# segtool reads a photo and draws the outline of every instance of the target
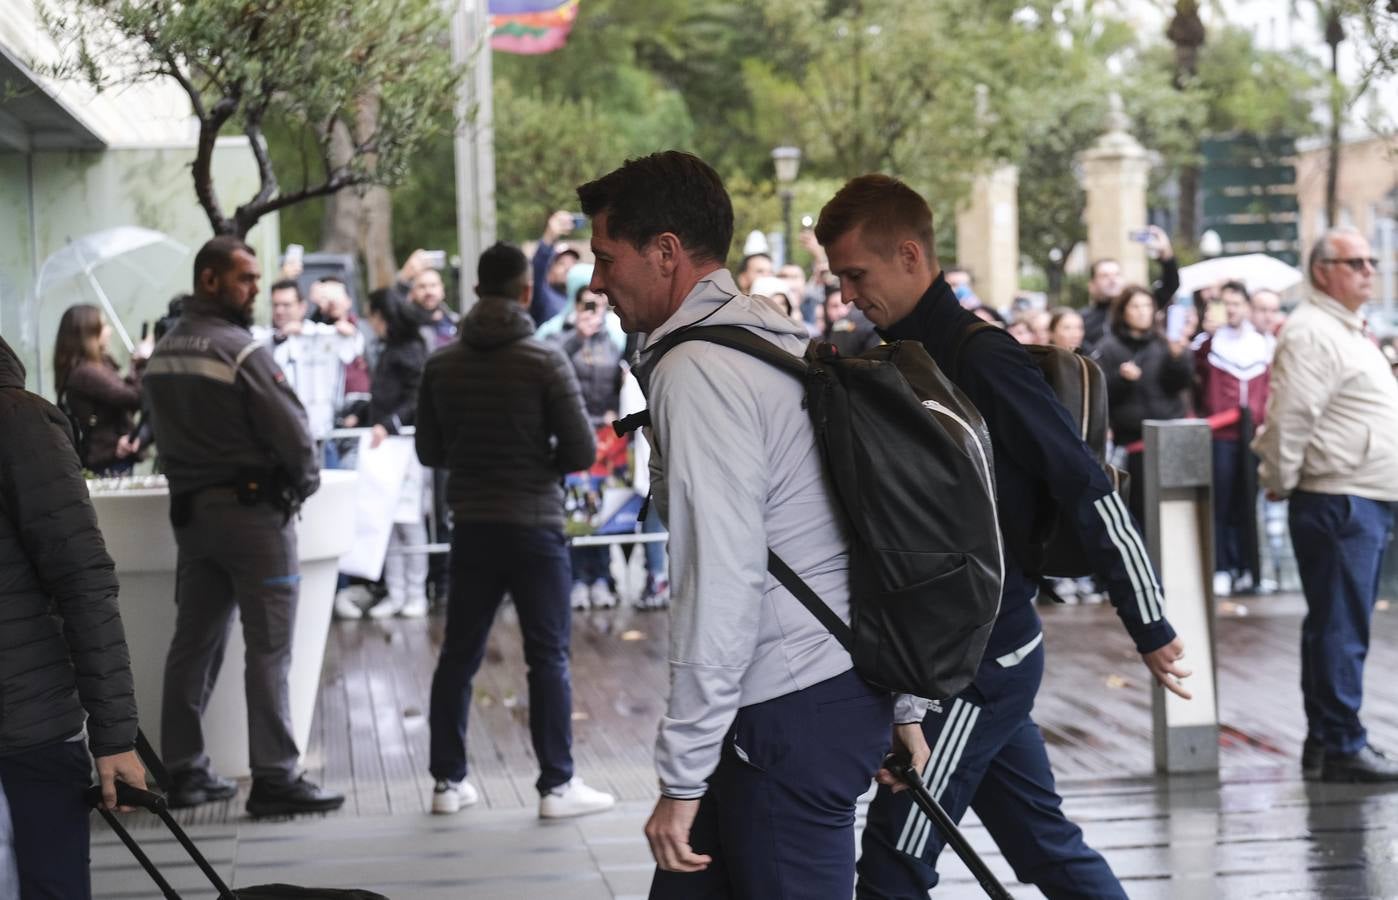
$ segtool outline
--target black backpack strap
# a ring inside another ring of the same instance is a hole
[[[656,348],[657,360],[678,344],[691,341],[703,341],[716,344],[740,351],[760,359],[799,378],[804,378],[808,370],[807,364],[802,358],[782,350],[770,341],[743,327],[730,325],[695,326],[678,331],[663,339]]]
[[[847,652],[854,653],[854,638],[851,628],[778,556],[769,547],[768,570],[842,645]]]
[[[679,344],[692,341],[702,341],[716,344],[740,351],[757,358],[802,379],[808,374],[808,367],[804,359],[787,352],[744,327],[730,325],[689,327],[673,333],[660,341],[649,351],[654,357],[648,364],[653,367],[667,353]],[[613,430],[620,438],[652,423],[648,408],[612,422]]]
[[[953,348],[950,359],[950,365],[947,374],[955,381],[959,376],[960,359],[965,346],[973,337],[987,330],[993,330],[999,328],[992,323],[983,321],[977,321],[965,329],[961,334]]]

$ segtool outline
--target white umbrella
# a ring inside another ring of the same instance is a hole
[[[69,279],[81,279],[89,285],[105,311],[107,319],[128,351],[134,351],[134,343],[95,274],[97,269],[109,263],[119,264],[149,280],[150,269],[136,265],[129,257],[138,251],[155,247],[166,247],[181,256],[188,255],[188,247],[160,232],[135,226],[119,226],[73,239],[46,259],[40,268],[34,287],[33,296],[36,309],[42,299],[44,290]],[[37,348],[40,359],[39,372],[42,380],[42,348]]]
[[[1230,280],[1236,280],[1244,283],[1250,291],[1266,288],[1280,293],[1300,283],[1304,276],[1300,270],[1274,257],[1259,253],[1213,258],[1180,269],[1180,292],[1191,293],[1198,289]]]

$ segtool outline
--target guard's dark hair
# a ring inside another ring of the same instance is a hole
[[[867,246],[886,256],[891,254],[897,241],[911,237],[919,242],[930,260],[935,257],[935,240],[931,210],[923,198],[900,180],[881,174],[868,174],[849,180],[822,209],[814,231],[819,242],[826,248],[846,234],[860,227]]]
[[[272,284],[269,291],[269,295],[278,291],[285,290],[294,290],[298,302],[302,302],[304,298],[300,289],[299,284],[295,279],[281,279]]]
[[[255,250],[239,238],[231,235],[219,235],[206,242],[196,254],[193,267],[194,285],[198,285],[201,272],[211,269],[217,277],[232,268],[234,253],[241,251],[256,257]]]
[[[672,150],[626,161],[623,166],[576,189],[583,213],[594,218],[606,212],[608,233],[641,249],[662,233],[675,233],[684,249],[699,260],[722,263],[726,259],[732,239],[734,218],[731,201],[716,170],[692,154]]]
[[[529,267],[524,253],[515,245],[503,242],[498,242],[481,253],[477,267],[478,292],[483,296],[514,298],[519,295],[527,278]]]

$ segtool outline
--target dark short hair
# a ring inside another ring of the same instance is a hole
[[[298,282],[293,279],[280,279],[271,285],[268,295],[285,290],[291,290],[295,292],[298,303],[303,301],[303,297]]]
[[[770,264],[773,261],[771,255],[765,252],[757,252],[745,255],[742,259],[738,269],[739,273],[746,272],[751,261],[758,258],[762,258],[767,259]]]
[[[198,284],[200,275],[203,271],[211,269],[217,277],[233,268],[233,255],[240,251],[256,257],[255,250],[239,238],[231,235],[218,235],[206,242],[195,255],[193,268],[194,285]]]
[[[1243,282],[1236,280],[1231,280],[1224,283],[1219,289],[1220,296],[1225,291],[1232,291],[1240,294],[1250,305],[1252,297],[1246,286]]]
[[[815,228],[816,238],[826,248],[846,234],[860,227],[871,247],[909,236],[917,240],[931,259],[935,254],[935,239],[931,209],[923,198],[900,180],[881,174],[867,174],[855,178],[846,183],[822,209]],[[879,253],[886,255],[891,247],[879,246]]]
[[[1089,280],[1095,279],[1099,267],[1104,264],[1109,263],[1120,265],[1117,259],[1110,257],[1105,257],[1091,262],[1089,269]]]
[[[732,239],[734,218],[731,201],[716,170],[692,154],[672,150],[626,161],[621,167],[576,189],[583,213],[593,218],[607,213],[609,233],[641,249],[661,233],[674,233],[686,251],[702,260],[720,262],[726,259]]]
[[[478,262],[477,274],[479,294],[500,297],[517,297],[527,280],[528,262],[523,252],[515,245],[503,242],[497,242],[482,253]]]
[[[410,317],[404,305],[393,292],[386,288],[380,288],[370,292],[367,299],[369,311],[381,317],[386,325],[386,342],[394,345],[422,339],[417,325]]]
[[[326,275],[316,280],[316,284],[338,284],[348,288],[347,284],[341,277],[334,275]]]

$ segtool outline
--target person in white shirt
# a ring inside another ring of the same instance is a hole
[[[258,328],[254,335],[270,345],[274,358],[306,410],[313,439],[321,442],[334,427],[335,414],[344,401],[344,369],[364,352],[364,338],[347,318],[341,318],[334,324],[318,323],[306,319],[307,305],[295,280],[286,279],[275,283],[271,289],[272,320],[270,328]]]

